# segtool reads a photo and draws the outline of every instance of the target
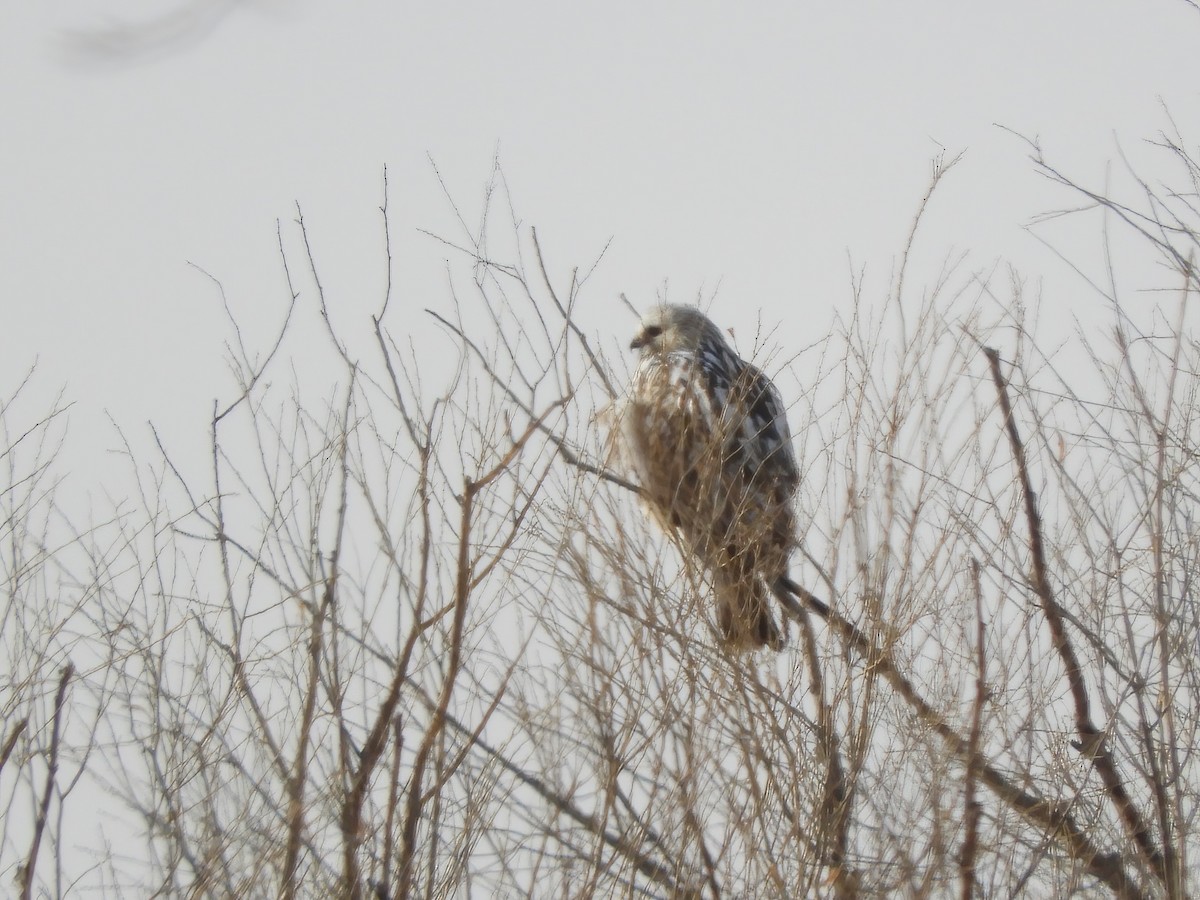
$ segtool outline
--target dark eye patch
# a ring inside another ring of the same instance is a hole
[[[652,339],[661,335],[663,328],[657,325],[649,325],[644,330],[644,335],[648,338]]]

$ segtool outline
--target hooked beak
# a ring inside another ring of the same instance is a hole
[[[663,332],[662,327],[653,324],[644,326],[631,342],[630,348],[636,350],[644,348],[654,342]]]

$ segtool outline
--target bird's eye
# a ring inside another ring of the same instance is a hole
[[[648,338],[652,339],[658,337],[662,332],[662,328],[657,325],[649,325],[644,330],[644,335]]]

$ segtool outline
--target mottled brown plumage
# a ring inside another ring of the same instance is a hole
[[[796,531],[792,503],[799,477],[782,402],[773,384],[761,371],[739,358],[716,326],[696,308],[666,304],[649,312],[630,347],[642,351],[624,418],[625,437],[648,504],[665,528],[678,534],[687,550],[707,569],[713,580],[720,634],[736,648],[781,647],[785,639],[771,612],[769,592],[785,574]]]

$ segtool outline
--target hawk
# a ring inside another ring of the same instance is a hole
[[[645,316],[630,349],[640,350],[640,362],[634,374],[623,423],[626,442],[647,503],[665,529],[678,535],[682,544],[709,573],[714,587],[718,628],[723,639],[735,649],[782,648],[785,639],[772,614],[768,594],[787,573],[788,558],[796,538],[792,502],[800,478],[781,396],[766,375],[737,355],[716,325],[695,307],[662,304]]]

